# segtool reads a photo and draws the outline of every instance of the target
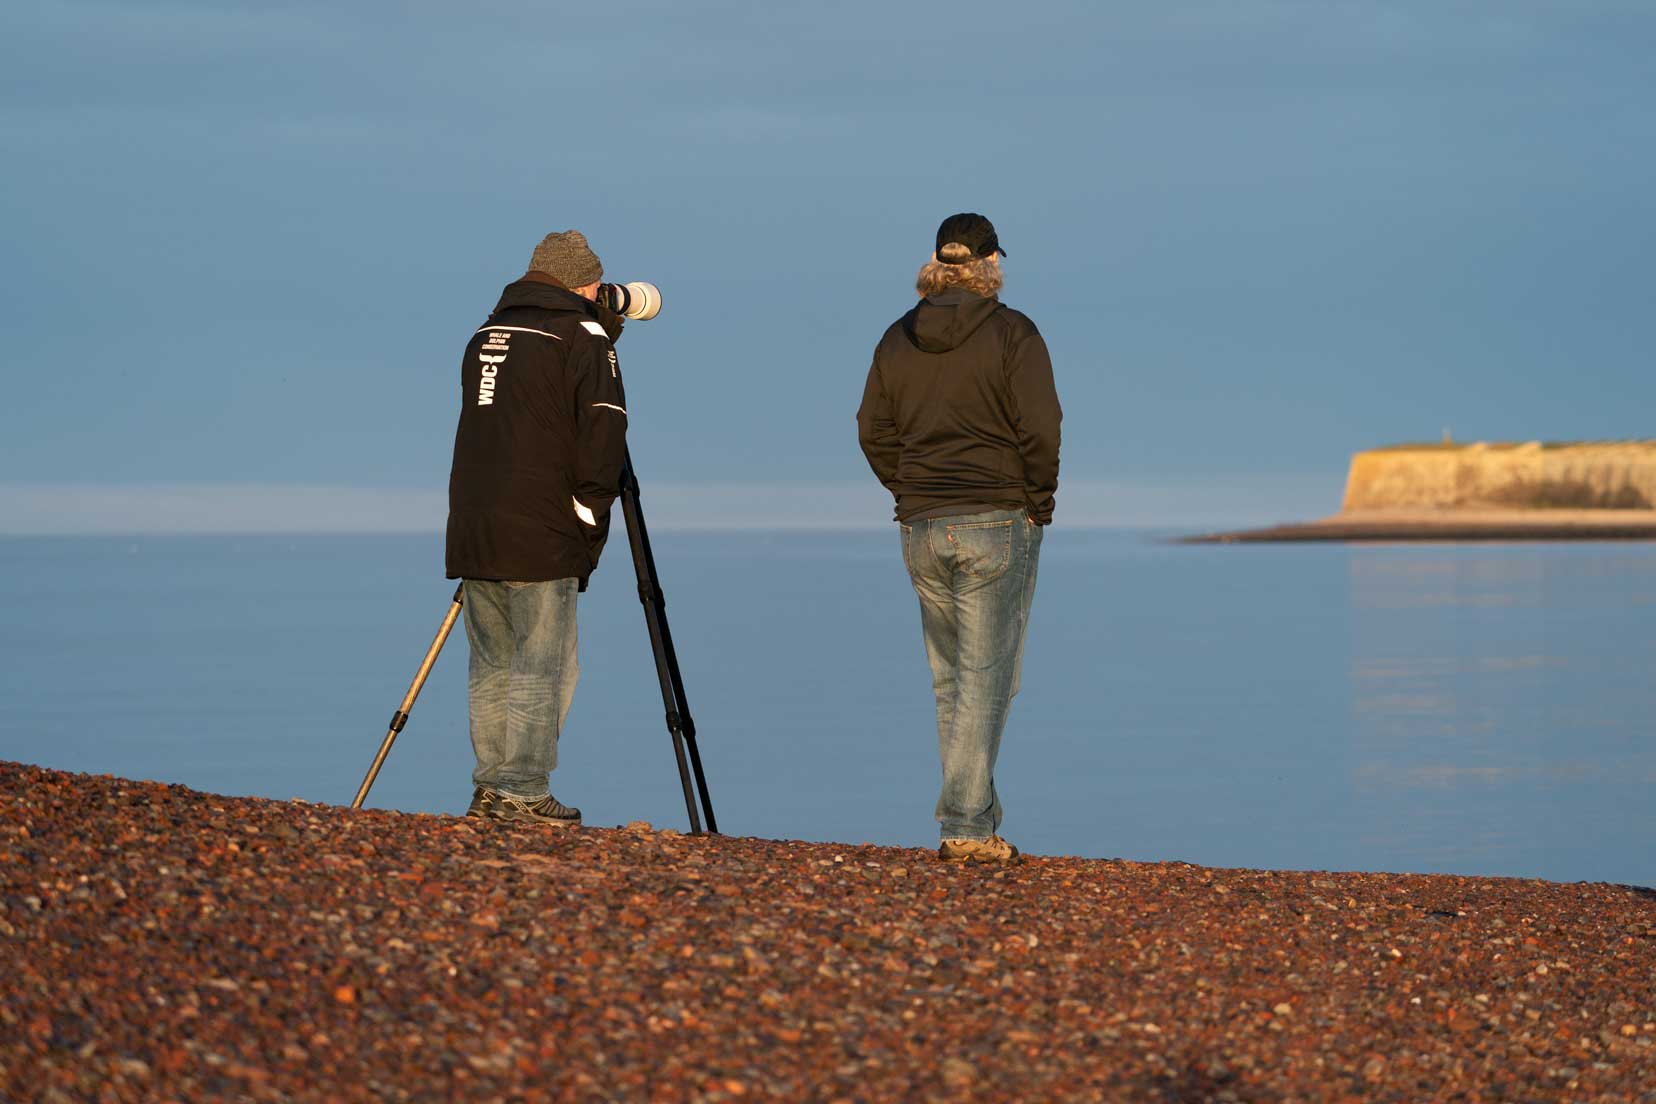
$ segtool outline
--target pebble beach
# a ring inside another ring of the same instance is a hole
[[[0,763],[0,1098],[8,1101],[385,1100],[548,1101],[628,1100],[1629,1101],[1656,1102],[1656,891],[1639,887],[1437,875],[1268,871],[1036,856],[1004,869],[945,866],[928,850],[681,834],[644,825],[567,830],[208,794],[174,786]]]

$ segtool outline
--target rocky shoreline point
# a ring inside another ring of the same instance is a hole
[[[570,831],[206,794],[172,786],[0,763],[0,1092],[5,1101],[396,1100],[607,1100],[1656,1101],[1656,891],[1634,887],[1478,877],[1264,871],[1041,856],[1004,870],[942,866],[929,850],[685,835],[643,827]]]

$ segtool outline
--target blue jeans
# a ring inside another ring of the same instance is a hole
[[[1003,815],[992,777],[1010,705],[1019,688],[1023,647],[1035,586],[1042,530],[1018,510],[999,511],[918,520],[900,525],[904,562],[919,600],[923,632],[936,697],[942,788],[935,812],[942,838],[984,839],[996,833]]]
[[[540,582],[464,581],[464,614],[470,653],[468,686],[470,733],[476,759],[473,784],[532,801],[549,793],[549,773],[556,768],[558,739],[578,680],[576,613],[578,583],[576,578]]]

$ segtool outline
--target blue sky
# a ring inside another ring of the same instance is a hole
[[[1009,252],[1006,300],[1034,317],[1052,348],[1067,417],[1058,521],[1241,523],[1333,510],[1351,450],[1453,432],[1461,440],[1653,437],[1655,319],[1648,306],[1653,238],[1656,10],[1643,3],[1273,2],[950,4],[946,5],[98,3],[13,1],[0,13],[1,309],[10,361],[0,438],[0,530],[395,527],[440,525],[463,342],[547,230],[583,228],[615,279],[653,279],[666,296],[661,317],[631,326],[618,347],[629,388],[633,449],[652,510],[689,524],[883,522],[888,514],[856,448],[853,418],[874,340],[912,301],[912,279],[941,216],[966,208],[991,215]]]

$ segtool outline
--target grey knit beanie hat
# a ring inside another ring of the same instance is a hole
[[[578,230],[549,233],[534,249],[529,268],[550,275],[570,289],[583,287],[601,280],[603,272],[601,261],[590,248],[584,235]]]

